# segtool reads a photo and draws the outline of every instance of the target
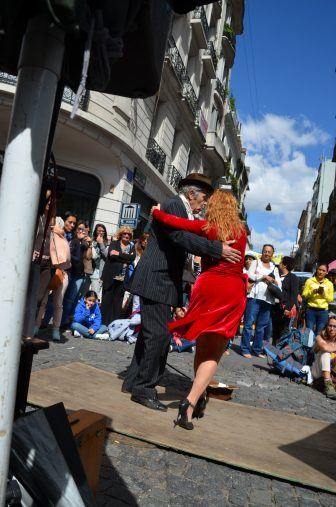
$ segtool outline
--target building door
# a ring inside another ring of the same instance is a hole
[[[99,180],[93,175],[79,171],[58,166],[58,175],[65,178],[65,190],[61,198],[57,204],[57,214],[60,215],[67,211],[73,211],[80,219],[88,220],[92,228],[100,195],[101,186]]]
[[[139,218],[138,225],[134,232],[134,237],[137,238],[145,231],[145,229],[149,222],[150,214],[151,209],[153,205],[158,204],[146,194],[134,183],[133,188],[131,199],[131,203],[137,203],[141,205],[140,215]]]

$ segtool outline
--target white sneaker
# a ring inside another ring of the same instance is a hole
[[[82,335],[76,330],[73,331],[73,336],[76,337],[81,337]]]
[[[110,338],[110,337],[109,333],[99,333],[95,335],[96,340],[97,339],[104,340],[109,340]]]

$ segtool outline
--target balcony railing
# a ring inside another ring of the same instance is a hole
[[[148,142],[146,153],[146,157],[161,174],[165,173],[164,172],[166,157],[166,155],[162,149],[155,140],[154,138],[150,138]]]
[[[178,189],[178,185],[182,178],[181,174],[179,172],[174,165],[169,165],[168,168],[167,178],[167,182],[177,191]]]
[[[207,19],[205,10],[203,6],[198,6],[194,11],[194,19],[200,19],[202,24],[203,29],[206,37],[207,39],[209,36],[209,27]]]
[[[204,50],[204,54],[207,55],[211,56],[212,61],[215,69],[216,70],[218,62],[218,60],[214,46],[212,41],[208,41],[207,45],[207,49]]]
[[[17,84],[17,77],[4,72],[0,72],[0,82],[11,85],[16,86]],[[62,101],[72,105],[74,104],[75,96],[76,94],[69,88],[65,86],[63,94]],[[80,100],[79,108],[86,112],[87,110],[90,97],[90,92],[87,90]]]
[[[208,124],[203,113],[201,109],[198,109],[196,116],[195,123],[196,127],[197,126],[201,133],[204,138],[205,140],[206,138],[206,137],[208,129]]]
[[[0,72],[0,82],[7,84],[16,86],[17,82],[17,77],[4,72]]]
[[[175,43],[172,38],[170,38],[168,44],[167,54],[168,54],[173,69],[177,79],[181,86],[183,85],[184,78],[187,73],[186,69],[183,62],[177,47],[176,47]]]
[[[65,86],[63,94],[62,101],[71,105],[75,104],[74,103],[75,98],[76,94],[69,88]],[[81,98],[79,104],[79,108],[83,110],[83,111],[87,111],[90,98],[90,91],[86,90],[84,94]]]
[[[168,45],[167,54],[170,60],[171,64],[177,80],[181,87],[181,92],[182,96],[187,102],[194,116],[196,117],[197,110],[199,109],[198,100],[195,92],[191,83],[182,59],[173,39],[169,38]]]
[[[199,106],[198,100],[196,94],[188,76],[187,74],[184,78],[184,80],[182,90],[182,95],[186,100],[194,116],[195,117],[196,117]]]
[[[222,100],[224,103],[226,99],[228,95],[228,93],[226,89],[225,89],[221,81],[217,78],[216,80],[216,84],[215,88],[218,93],[222,99]]]

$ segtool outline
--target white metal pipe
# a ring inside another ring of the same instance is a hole
[[[8,468],[20,353],[25,301],[34,237],[36,218],[48,137],[56,89],[61,70],[64,50],[64,32],[50,23],[46,17],[37,17],[30,20],[23,41],[19,65],[18,81],[12,113],[0,187],[0,215],[1,219],[0,236],[0,281],[1,307],[0,354],[0,506],[4,506]]]

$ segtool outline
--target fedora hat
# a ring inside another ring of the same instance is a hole
[[[186,185],[194,185],[203,188],[207,191],[212,193],[214,190],[210,179],[204,175],[199,173],[189,173],[185,178],[181,179],[178,185],[178,189]]]

